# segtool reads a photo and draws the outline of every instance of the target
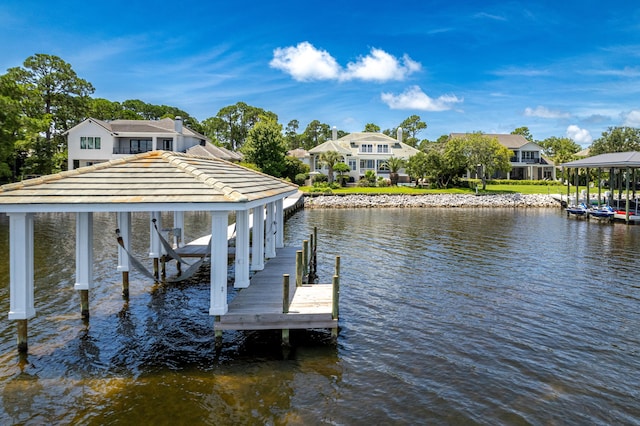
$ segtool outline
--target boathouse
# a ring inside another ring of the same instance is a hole
[[[89,316],[89,292],[93,286],[93,212],[114,212],[124,247],[118,247],[118,264],[113,271],[128,272],[130,265],[126,252],[134,235],[131,226],[131,212],[149,212],[150,232],[149,256],[157,263],[163,252],[159,234],[152,229],[161,226],[161,212],[174,212],[173,228],[182,228],[186,211],[206,211],[211,213],[210,254],[211,258],[209,315],[220,316],[227,313],[228,217],[233,212],[236,218],[235,287],[244,288],[250,286],[250,270],[264,270],[266,258],[276,258],[276,249],[284,247],[283,230],[283,200],[297,192],[297,186],[287,182],[220,159],[199,157],[167,151],[153,151],[141,154],[0,187],[0,212],[8,214],[10,230],[10,309],[8,317],[18,323],[18,349],[23,352],[27,350],[27,322],[37,314],[34,296],[34,213],[63,212],[76,214],[76,268],[74,288],[80,293],[82,315]]]
[[[590,170],[596,170],[597,184],[597,205],[602,204],[602,189],[604,182],[602,175],[603,170],[609,173],[607,186],[611,195],[615,198],[615,190],[618,189],[617,202],[624,201],[623,210],[615,215],[628,223],[640,221],[640,216],[637,212],[638,202],[636,195],[636,188],[639,177],[637,171],[640,167],[640,152],[634,151],[624,152],[606,153],[569,162],[562,164],[563,169],[567,169],[567,173],[574,171],[573,181],[576,191],[576,204],[579,199],[579,177],[580,169],[583,169],[587,178],[586,186],[585,203],[590,204],[590,186],[588,180],[591,174]],[[567,177],[567,203],[569,202],[571,182],[572,178]],[[636,212],[632,214],[632,198]],[[612,199],[606,202],[611,203]]]

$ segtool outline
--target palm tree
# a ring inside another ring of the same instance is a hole
[[[392,185],[394,186],[397,185],[399,177],[398,173],[401,168],[405,166],[405,161],[400,158],[391,156],[386,162],[388,168],[390,173],[389,177]]]
[[[336,164],[342,161],[342,155],[336,151],[327,151],[320,154],[320,162],[328,168],[328,181],[330,185],[334,179],[334,173],[333,169]]]

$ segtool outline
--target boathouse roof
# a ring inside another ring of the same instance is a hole
[[[607,153],[585,158],[562,164],[563,167],[570,168],[639,168],[640,166],[640,152],[634,151],[626,152]]]
[[[294,194],[298,186],[285,181],[218,158],[201,157],[166,151],[153,151],[56,174],[0,186],[0,212],[55,212],[110,211],[149,211],[244,210]]]

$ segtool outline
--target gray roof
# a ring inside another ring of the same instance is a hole
[[[101,126],[112,133],[169,133],[176,134],[175,127],[175,121],[170,118],[166,118],[159,120],[131,120],[119,119],[111,121],[104,121],[92,118],[89,118],[88,121],[92,121]],[[183,125],[182,132],[185,135],[207,140],[209,139],[200,133],[196,132]]]
[[[214,157],[223,159],[229,161],[242,161],[243,155],[239,153],[226,149],[226,148],[217,146],[207,142],[204,146],[200,145],[196,145],[187,149],[187,154],[196,156],[207,157]]]
[[[640,168],[640,152],[632,151],[630,152],[624,152],[608,153],[585,158],[578,160],[562,164],[563,167],[572,168],[628,168]]]
[[[43,177],[6,185],[0,187],[0,212],[37,212],[58,211],[69,212],[92,211],[243,210],[288,196],[297,191],[297,186],[280,179],[216,158],[207,158],[166,151],[153,151],[145,153]]]
[[[499,143],[509,149],[518,149],[525,145],[533,142],[528,141],[524,136],[517,134],[484,134],[481,135],[491,137],[497,139]],[[469,133],[451,133],[450,136],[452,138],[464,138],[470,135]]]

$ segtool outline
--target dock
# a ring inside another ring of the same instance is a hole
[[[296,270],[296,250],[293,246],[276,250],[277,256],[267,261],[264,270],[256,272],[251,279],[251,285],[247,288],[241,289],[235,297],[229,304],[227,313],[216,318],[214,330],[265,330],[337,328],[337,319],[332,318],[333,306],[333,284],[305,284],[297,287],[295,282]],[[288,312],[284,313],[283,308],[284,301],[283,274],[289,274],[289,301]]]

